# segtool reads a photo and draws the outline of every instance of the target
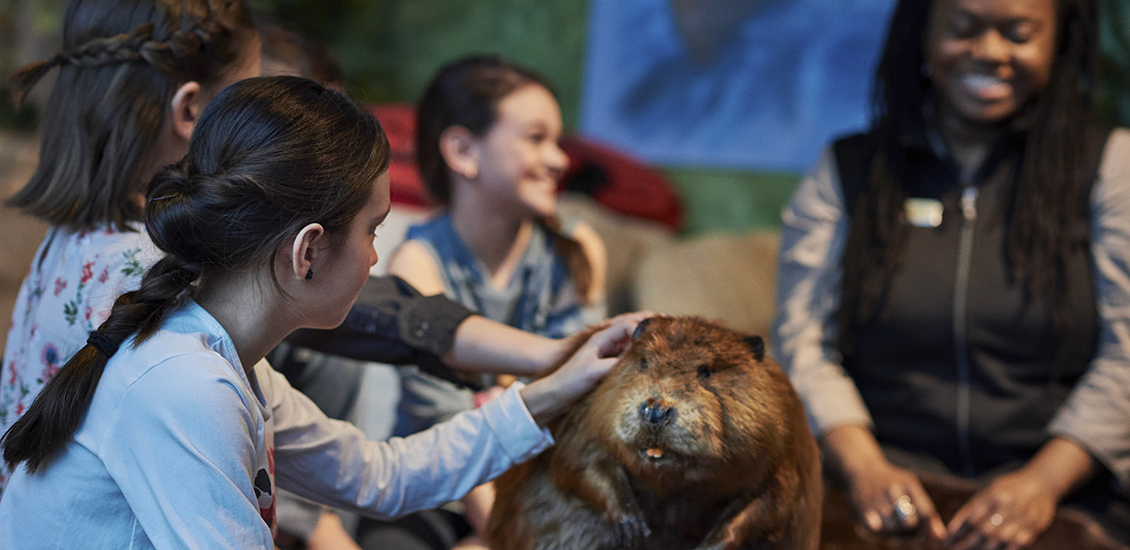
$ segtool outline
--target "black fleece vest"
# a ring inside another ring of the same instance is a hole
[[[924,140],[906,143],[910,172],[907,196],[941,201],[944,213],[939,227],[910,227],[902,266],[894,275],[876,317],[858,328],[852,352],[843,358],[843,365],[853,378],[874,419],[878,440],[911,452],[939,457],[956,474],[971,476],[1028,459],[1048,439],[1045,428],[1095,354],[1098,330],[1092,260],[1088,248],[1068,257],[1069,299],[1073,330],[1063,335],[1054,327],[1052,302],[1046,299],[1028,299],[1023,285],[1009,282],[1006,259],[1006,213],[1019,154],[1016,137],[1006,137],[971,181],[960,181],[952,163],[938,157]],[[866,191],[876,147],[872,134],[863,134],[836,141],[835,151],[848,213]],[[1082,201],[1089,197],[1109,129],[1096,129],[1096,149],[1090,160],[1091,173]],[[1081,352],[1057,362],[1057,352],[1066,344]],[[976,199],[971,203],[968,187],[976,188]]]

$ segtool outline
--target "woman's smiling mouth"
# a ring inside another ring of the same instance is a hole
[[[995,76],[975,73],[969,73],[960,76],[958,80],[961,86],[976,98],[982,101],[994,101],[1004,99],[1013,94],[1013,84],[1009,81]]]

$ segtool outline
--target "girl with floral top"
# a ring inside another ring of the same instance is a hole
[[[116,295],[137,288],[143,272],[160,258],[141,226],[145,185],[158,169],[183,157],[196,121],[211,98],[230,83],[259,73],[259,47],[250,9],[243,0],[170,0],[89,2],[71,1],[65,17],[63,53],[20,70],[10,78],[18,101],[49,69],[58,68],[58,77],[46,106],[39,165],[30,182],[6,203],[51,224],[18,295],[4,353],[0,383],[0,430],[6,431],[24,412],[46,382],[86,342],[86,334],[106,319]],[[7,484],[8,472],[0,467],[0,488]]]

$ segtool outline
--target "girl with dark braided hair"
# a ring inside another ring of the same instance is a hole
[[[545,424],[593,386],[614,363],[636,324],[623,318],[589,340],[558,372],[528,385],[517,384],[500,398],[423,433],[385,443],[366,442],[357,427],[329,419],[261,358],[297,327],[330,328],[342,323],[377,260],[372,234],[389,212],[389,144],[378,123],[341,95],[300,77],[246,79],[222,91],[199,118],[185,159],[159,172],[149,185],[144,220],[148,236],[166,255],[145,274],[138,290],[119,296],[109,317],[43,391],[4,437],[4,460],[17,470],[0,505],[0,546],[7,548],[273,548],[275,484],[305,497],[375,516],[390,517],[448,502],[553,444]]]
[[[6,431],[24,412],[46,382],[86,343],[86,334],[105,320],[118,293],[136,289],[145,270],[160,258],[141,226],[145,186],[158,169],[183,157],[194,125],[209,100],[228,84],[259,72],[259,41],[250,9],[242,0],[72,0],[65,14],[62,52],[46,61],[30,65],[13,74],[8,81],[18,100],[52,67],[59,72],[44,112],[39,164],[31,180],[6,203],[47,222],[51,225],[19,292],[2,364],[4,373],[0,386],[0,430]],[[0,489],[7,483],[8,470],[0,466]]]
[[[1130,311],[1130,132],[1097,126],[1093,119],[1099,34],[1095,0],[902,0],[897,4],[877,73],[872,127],[867,133],[838,140],[799,187],[783,214],[774,341],[776,356],[797,387],[825,453],[829,470],[840,478],[861,521],[878,533],[924,528],[956,549],[1026,547],[1047,527],[1060,506],[1083,510],[1122,541],[1130,541]],[[944,524],[914,472],[920,470],[981,479],[985,487]]]

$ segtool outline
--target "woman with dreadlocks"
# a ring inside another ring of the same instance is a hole
[[[1059,505],[1086,510],[1114,536],[1128,539],[1126,490],[1130,485],[1130,156],[1130,132],[1097,127],[1092,121],[1098,48],[1097,9],[1094,0],[902,0],[897,4],[877,73],[874,120],[869,132],[836,141],[784,209],[774,340],[776,355],[802,396],[831,471],[843,480],[858,517],[875,532],[892,532],[922,526],[957,549],[1027,547],[1050,523]],[[945,526],[913,471],[942,471],[986,482]]]

